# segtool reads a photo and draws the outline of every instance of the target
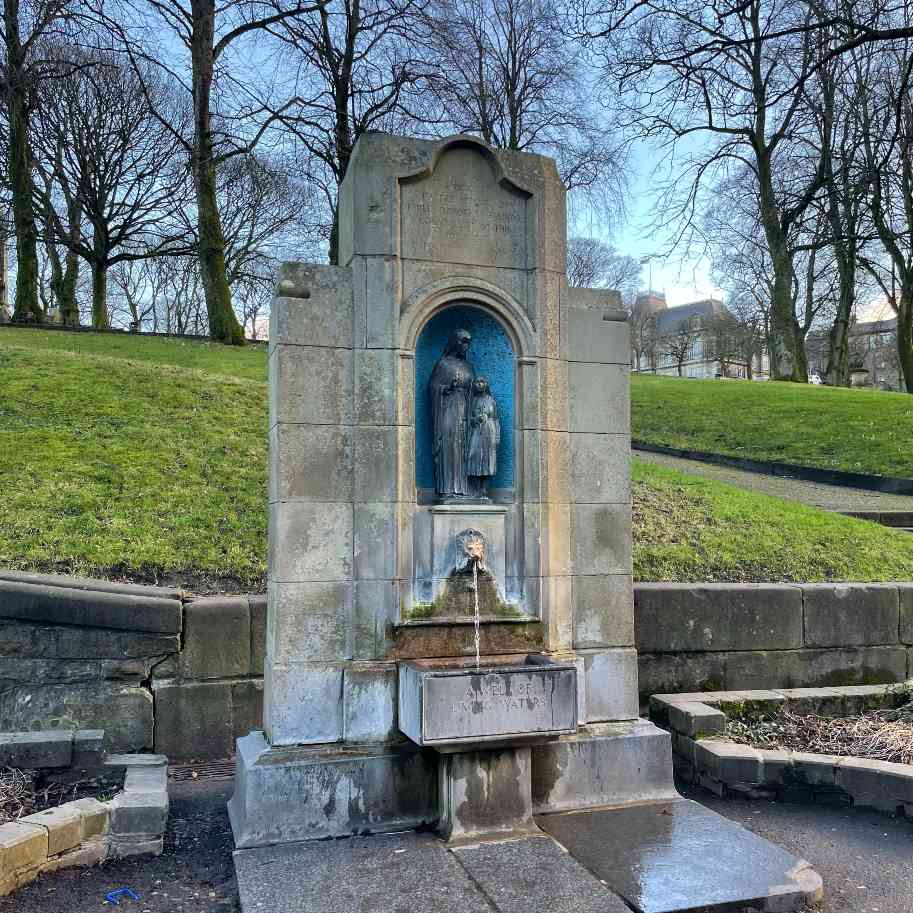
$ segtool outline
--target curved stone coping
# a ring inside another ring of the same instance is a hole
[[[123,755],[108,757],[104,767],[125,769],[125,786],[111,801],[103,802],[93,798],[80,799],[0,825],[0,896],[4,896],[35,879],[40,874],[74,866],[93,866],[108,860],[143,854],[161,854],[169,804],[167,790],[167,759],[162,755]]]
[[[651,698],[651,716],[672,730],[672,744],[677,773],[688,782],[698,783],[721,795],[731,792],[754,798],[789,798],[837,802],[913,817],[913,765],[795,751],[788,749],[759,749],[723,739],[727,721],[725,708],[758,708],[788,702],[803,710],[836,716],[890,708],[910,699],[910,682],[898,685],[855,686],[764,691],[720,692],[656,695]]]

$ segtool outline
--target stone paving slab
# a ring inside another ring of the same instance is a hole
[[[436,838],[411,833],[403,835],[318,841],[235,851],[234,856],[242,913],[496,913],[453,854]]]
[[[683,800],[541,816],[536,821],[601,881],[618,894],[638,913],[686,913],[690,911],[739,911],[746,908],[768,911],[799,910],[821,898],[821,880],[808,864],[693,801]]]
[[[457,858],[484,892],[499,913],[529,913],[534,910],[549,913],[630,913],[628,906],[602,884],[561,847],[547,836],[510,841],[486,843],[454,850]]]

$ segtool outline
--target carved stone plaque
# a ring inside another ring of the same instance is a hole
[[[576,668],[569,664],[551,663],[543,657],[531,656],[493,662],[485,657],[477,671],[474,660],[418,660],[400,664],[400,729],[418,744],[431,747],[462,746],[507,740],[518,741],[575,732],[577,723]]]
[[[400,181],[400,213],[401,257],[409,259],[527,269],[527,203],[529,196],[522,190],[498,181],[491,161],[478,148],[456,147],[445,152],[430,176]]]

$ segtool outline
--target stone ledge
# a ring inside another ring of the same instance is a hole
[[[756,798],[801,798],[809,800],[843,801],[851,805],[910,816],[913,811],[913,766],[852,757],[843,757],[794,751],[789,749],[765,750],[715,737],[704,738],[694,732],[694,720],[702,718],[693,708],[702,708],[714,712],[714,705],[721,707],[788,702],[805,705],[812,711],[848,712],[893,706],[909,695],[909,684],[898,686],[869,686],[754,692],[716,692],[656,695],[651,698],[651,716],[671,728],[677,773],[688,781],[700,784],[721,796],[730,793]],[[725,730],[725,712],[715,711],[723,717]]]

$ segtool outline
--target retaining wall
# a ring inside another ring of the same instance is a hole
[[[642,698],[664,693],[895,683],[913,675],[913,584],[658,584],[635,585],[635,638],[639,656],[639,688]]]
[[[0,732],[54,728],[105,729],[108,751],[155,750],[175,761],[223,758],[233,752],[235,739],[261,727],[266,598],[262,596],[192,598],[178,590],[0,571]],[[913,676],[913,584],[821,585],[636,584],[635,617],[641,696],[660,693],[891,683]]]

